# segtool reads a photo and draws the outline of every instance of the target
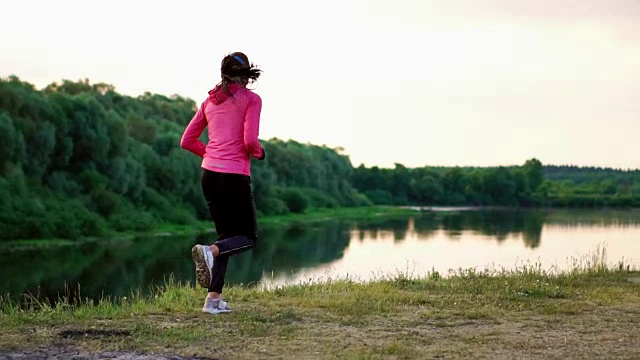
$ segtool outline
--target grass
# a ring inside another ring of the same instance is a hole
[[[406,208],[386,206],[371,206],[369,207],[350,207],[331,209],[311,209],[304,213],[290,213],[282,215],[268,216],[259,216],[257,219],[259,226],[272,225],[282,225],[301,224],[325,221],[330,219],[351,220],[365,220],[379,218],[406,218],[407,216],[416,214],[416,210]],[[208,220],[197,223],[197,225],[187,225],[165,224],[160,225],[154,232],[159,233],[174,234],[188,232],[200,232],[208,230],[212,230],[212,223]]]
[[[82,354],[118,351],[202,358],[243,359],[269,358],[290,359],[439,359],[462,358],[506,359],[523,358],[638,359],[640,355],[640,272],[623,264],[611,267],[606,266],[606,251],[602,248],[596,253],[575,261],[572,269],[563,272],[527,265],[515,270],[482,271],[460,270],[444,275],[435,273],[419,278],[403,272],[367,283],[360,283],[346,279],[315,283],[311,282],[269,289],[232,287],[225,290],[225,297],[234,307],[234,313],[215,316],[200,314],[200,308],[206,291],[170,280],[146,296],[137,293],[118,299],[106,298],[98,303],[89,302],[71,303],[64,298],[54,307],[34,299],[23,306],[0,299],[0,349],[10,353],[27,353],[33,349],[65,349]]]

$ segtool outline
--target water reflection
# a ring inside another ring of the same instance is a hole
[[[159,237],[147,237],[118,241],[96,241],[62,246],[32,247],[0,250],[0,294],[8,294],[15,300],[22,294],[30,294],[53,303],[61,297],[98,299],[107,295],[118,298],[129,295],[132,290],[148,291],[149,286],[163,284],[170,275],[182,282],[194,282],[193,270],[190,249],[195,243],[211,243],[216,235],[212,233],[195,236]],[[341,257],[350,240],[347,224],[336,221],[330,221],[314,226],[265,227],[261,229],[259,244],[255,250],[234,257],[230,263],[227,279],[227,284],[251,284],[260,281],[265,271],[271,271],[275,276],[294,272],[301,268],[330,262]]]
[[[524,254],[539,254],[579,251],[590,239],[616,240],[608,245],[611,253],[627,254],[640,240],[640,216],[638,211],[492,211],[455,211],[418,213],[414,216],[391,219],[370,219],[366,221],[333,221],[302,225],[261,227],[259,244],[255,250],[233,258],[228,273],[228,284],[250,284],[274,282],[278,279],[297,279],[314,270],[317,275],[326,268],[339,266],[340,273],[364,272],[372,264],[410,259],[430,268],[442,260],[442,266],[457,267],[473,266],[490,262],[509,261]],[[65,295],[86,297],[96,299],[107,295],[115,297],[126,296],[134,289],[145,291],[154,284],[162,284],[169,275],[180,281],[193,283],[193,267],[190,255],[190,247],[197,243],[210,243],[216,234],[210,233],[196,236],[144,237],[127,240],[96,241],[63,246],[8,248],[0,248],[0,294],[9,294],[16,300],[20,294],[30,293],[52,301]]]
[[[526,210],[516,211],[492,210],[488,211],[463,211],[429,212],[406,219],[398,219],[391,221],[373,219],[355,224],[351,230],[351,239],[343,257],[332,262],[273,278],[263,278],[262,283],[268,287],[301,282],[318,281],[329,278],[348,278],[358,280],[378,279],[401,272],[421,276],[435,270],[445,275],[452,269],[511,269],[525,265],[535,263],[546,269],[567,269],[600,247],[605,246],[609,255],[609,263],[613,265],[621,260],[633,266],[640,266],[640,212],[634,211],[610,212],[606,211],[574,212],[562,210],[534,211]],[[607,219],[617,216],[617,220]]]
[[[545,221],[545,213],[540,211],[504,211],[495,210],[487,211],[432,212],[407,219],[383,220],[358,223],[358,238],[362,240],[371,238],[376,239],[390,230],[393,234],[393,238],[397,243],[409,237],[417,237],[424,241],[436,235],[440,231],[444,230],[451,240],[458,240],[462,235],[463,231],[470,231],[496,241],[501,242],[515,235],[522,235],[525,246],[533,248],[537,247],[540,243],[543,225]]]
[[[54,302],[60,297],[64,296],[72,298],[99,298],[103,296],[125,296],[137,289],[144,291],[151,285],[164,283],[166,277],[172,272],[176,278],[187,278],[194,272],[189,258],[175,255],[184,252],[184,247],[194,240],[190,237],[174,237],[170,239],[165,237],[150,237],[130,240],[96,241],[66,245],[9,249],[0,249],[0,290],[2,294],[8,294],[15,300],[18,294],[26,293]]]
[[[255,250],[235,257],[231,260],[227,278],[229,283],[238,284],[249,284],[257,282],[262,279],[263,273],[268,272],[274,276],[292,273],[301,268],[315,266],[319,264],[329,263],[343,256],[344,249],[348,246],[350,239],[348,231],[349,225],[338,221],[331,221],[320,224],[314,225],[296,225],[288,227],[279,226],[265,227],[260,230],[260,240]]]

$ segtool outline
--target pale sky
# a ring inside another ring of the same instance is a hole
[[[113,84],[120,93],[136,96],[146,91],[167,95],[180,94],[200,103],[219,78],[220,59],[229,52],[242,51],[265,71],[254,89],[263,99],[261,139],[278,138],[342,148],[355,165],[392,167],[395,162],[411,167],[431,165],[460,166],[515,165],[534,157],[546,164],[640,168],[640,0],[486,0],[268,1],[264,0],[222,1],[71,1],[2,0],[0,27],[0,77],[15,75],[41,88],[54,81],[84,79]]]

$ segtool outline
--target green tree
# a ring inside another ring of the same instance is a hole
[[[12,162],[19,165],[23,162],[24,156],[24,141],[22,138],[22,134],[13,126],[13,122],[9,115],[5,113],[0,113],[0,175],[5,175],[9,170],[9,166]]]
[[[543,178],[543,168],[542,163],[538,160],[534,158],[526,161],[524,165],[524,169],[528,184],[529,191],[535,192],[542,183],[544,179]]]

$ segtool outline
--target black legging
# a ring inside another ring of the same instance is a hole
[[[257,229],[255,204],[251,188],[250,177],[245,175],[214,172],[203,168],[201,176],[201,184],[204,196],[218,235],[218,240],[214,243],[220,250],[219,256],[215,258],[212,274],[212,280],[208,292],[222,293],[229,257],[254,247],[257,240]]]

